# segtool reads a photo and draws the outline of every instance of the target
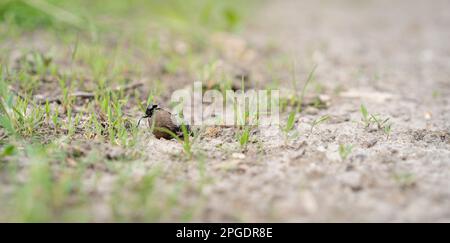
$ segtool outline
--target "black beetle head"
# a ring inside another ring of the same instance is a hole
[[[154,110],[158,108],[158,105],[156,105],[150,104],[147,108],[145,112],[145,115],[139,119],[137,126],[138,127],[139,127],[141,120],[145,118],[149,118],[153,116]]]
[[[154,110],[158,108],[158,105],[150,104],[147,108],[145,113],[145,117],[152,117]]]

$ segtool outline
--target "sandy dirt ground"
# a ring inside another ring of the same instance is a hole
[[[226,40],[225,51],[235,48],[240,49],[244,40],[250,49],[238,64],[251,72],[251,81],[260,81],[255,87],[262,88],[270,86],[280,88],[282,94],[293,90],[292,79],[296,77],[301,87],[313,67],[318,66],[307,93],[319,93],[327,97],[328,107],[321,109],[309,107],[299,114],[293,130],[286,134],[277,126],[258,128],[252,131],[247,149],[243,152],[236,137],[237,128],[209,128],[193,146],[194,160],[187,160],[183,153],[183,145],[174,140],[158,140],[143,128],[137,150],[148,157],[130,165],[131,173],[137,182],[153,169],[158,168],[160,175],[153,186],[156,211],[162,215],[154,221],[176,221],[213,222],[355,222],[450,222],[450,43],[450,1],[444,0],[423,1],[351,0],[334,1],[330,0],[312,1],[279,0],[268,1],[249,18],[249,23],[240,37]],[[108,201],[111,197],[128,198],[126,190],[118,192],[113,188],[119,176],[113,173],[88,172],[83,181],[91,201],[99,202],[92,207],[92,217],[97,221],[114,221]],[[360,104],[365,104],[369,113],[390,119],[392,129],[389,135],[373,126],[366,128],[361,122]],[[170,98],[170,92],[190,83],[190,79],[181,76],[182,82],[166,80],[168,90],[164,95]],[[122,210],[136,214],[137,221],[147,219],[131,205],[117,203]],[[323,115],[329,115],[331,119],[311,129],[311,123]],[[345,159],[339,151],[340,145],[352,147]],[[176,205],[167,210],[166,203],[173,195]],[[281,113],[282,127],[287,122],[288,111]],[[140,115],[136,112],[130,117],[137,120]]]
[[[316,80],[324,86],[324,92],[331,97],[330,107],[322,110],[312,110],[300,114],[295,129],[299,137],[286,140],[278,129],[259,129],[254,136],[259,138],[244,155],[231,152],[236,145],[225,129],[217,138],[210,138],[201,142],[208,155],[205,173],[214,181],[203,188],[207,199],[195,220],[220,221],[377,221],[450,221],[450,46],[446,40],[450,39],[450,14],[448,1],[271,1],[253,20],[245,34],[254,46],[273,45],[295,61],[299,79],[306,77],[312,66],[317,65]],[[370,112],[389,118],[393,124],[389,138],[382,132],[366,128],[356,122],[361,120],[360,104],[364,104]],[[330,121],[309,131],[311,121],[325,114],[331,115]],[[345,161],[340,158],[338,150],[339,144],[353,145],[353,149]],[[197,169],[184,167],[183,176],[194,179],[198,177]],[[289,70],[276,70],[274,74],[281,78],[291,75]],[[290,89],[287,81],[280,86]],[[154,154],[165,154],[155,149]],[[166,143],[164,140],[151,143]]]

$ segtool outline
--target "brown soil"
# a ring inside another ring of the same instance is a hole
[[[328,109],[301,114],[296,128],[299,138],[285,140],[278,128],[258,130],[256,143],[251,145],[245,157],[231,153],[237,145],[225,130],[220,137],[208,139],[200,145],[213,159],[206,160],[206,173],[215,181],[205,187],[207,203],[194,220],[224,221],[450,221],[450,86],[450,46],[445,40],[450,39],[450,17],[448,1],[271,1],[257,16],[248,29],[246,35],[253,45],[266,48],[268,44],[280,47],[282,52],[296,61],[298,77],[305,77],[313,65],[317,63],[316,79],[333,99]],[[356,123],[361,117],[359,107],[363,102],[369,111],[392,119],[393,125],[389,139],[383,132],[364,128]],[[155,149],[155,144],[171,150],[172,142],[152,140],[150,150],[159,156],[169,158],[163,151]],[[328,123],[319,125],[310,133],[309,122],[326,113],[333,117]],[[352,144],[353,150],[347,159],[341,160],[338,151],[339,144]],[[196,168],[185,170],[183,177],[197,178]],[[274,74],[281,78],[292,75],[289,70],[275,70]],[[290,82],[284,82],[282,88],[290,89]]]

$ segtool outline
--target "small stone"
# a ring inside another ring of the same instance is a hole
[[[370,148],[374,146],[378,141],[377,139],[371,139],[373,140],[366,141],[364,144],[364,145],[366,148]]]
[[[353,189],[357,189],[361,187],[361,185],[362,177],[360,173],[356,171],[348,171],[338,176],[338,180],[343,184]]]
[[[237,159],[245,159],[246,155],[245,157],[245,154],[241,153],[233,153],[231,156],[232,158]]]
[[[210,138],[217,138],[221,133],[221,131],[219,127],[207,127],[205,131],[204,136]]]
[[[318,114],[319,110],[317,108],[310,106],[309,106],[305,109],[305,113],[310,115],[314,115]]]
[[[328,106],[331,100],[330,96],[325,94],[320,94],[319,96],[319,100],[323,103],[324,103]]]

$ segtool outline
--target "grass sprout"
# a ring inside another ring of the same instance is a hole
[[[343,161],[346,160],[352,151],[353,147],[353,145],[349,145],[339,144],[338,152],[339,152],[340,157]]]
[[[361,115],[361,122],[365,128],[368,128],[373,127],[380,131],[381,131],[389,138],[390,135],[392,130],[392,124],[393,123],[389,122],[390,118],[381,118],[380,115],[374,114],[369,113],[366,107],[362,104],[361,105],[360,109]]]
[[[312,133],[312,132],[314,128],[315,127],[329,120],[330,118],[330,116],[329,115],[326,115],[322,116],[314,120],[311,124],[311,128],[310,132]]]

